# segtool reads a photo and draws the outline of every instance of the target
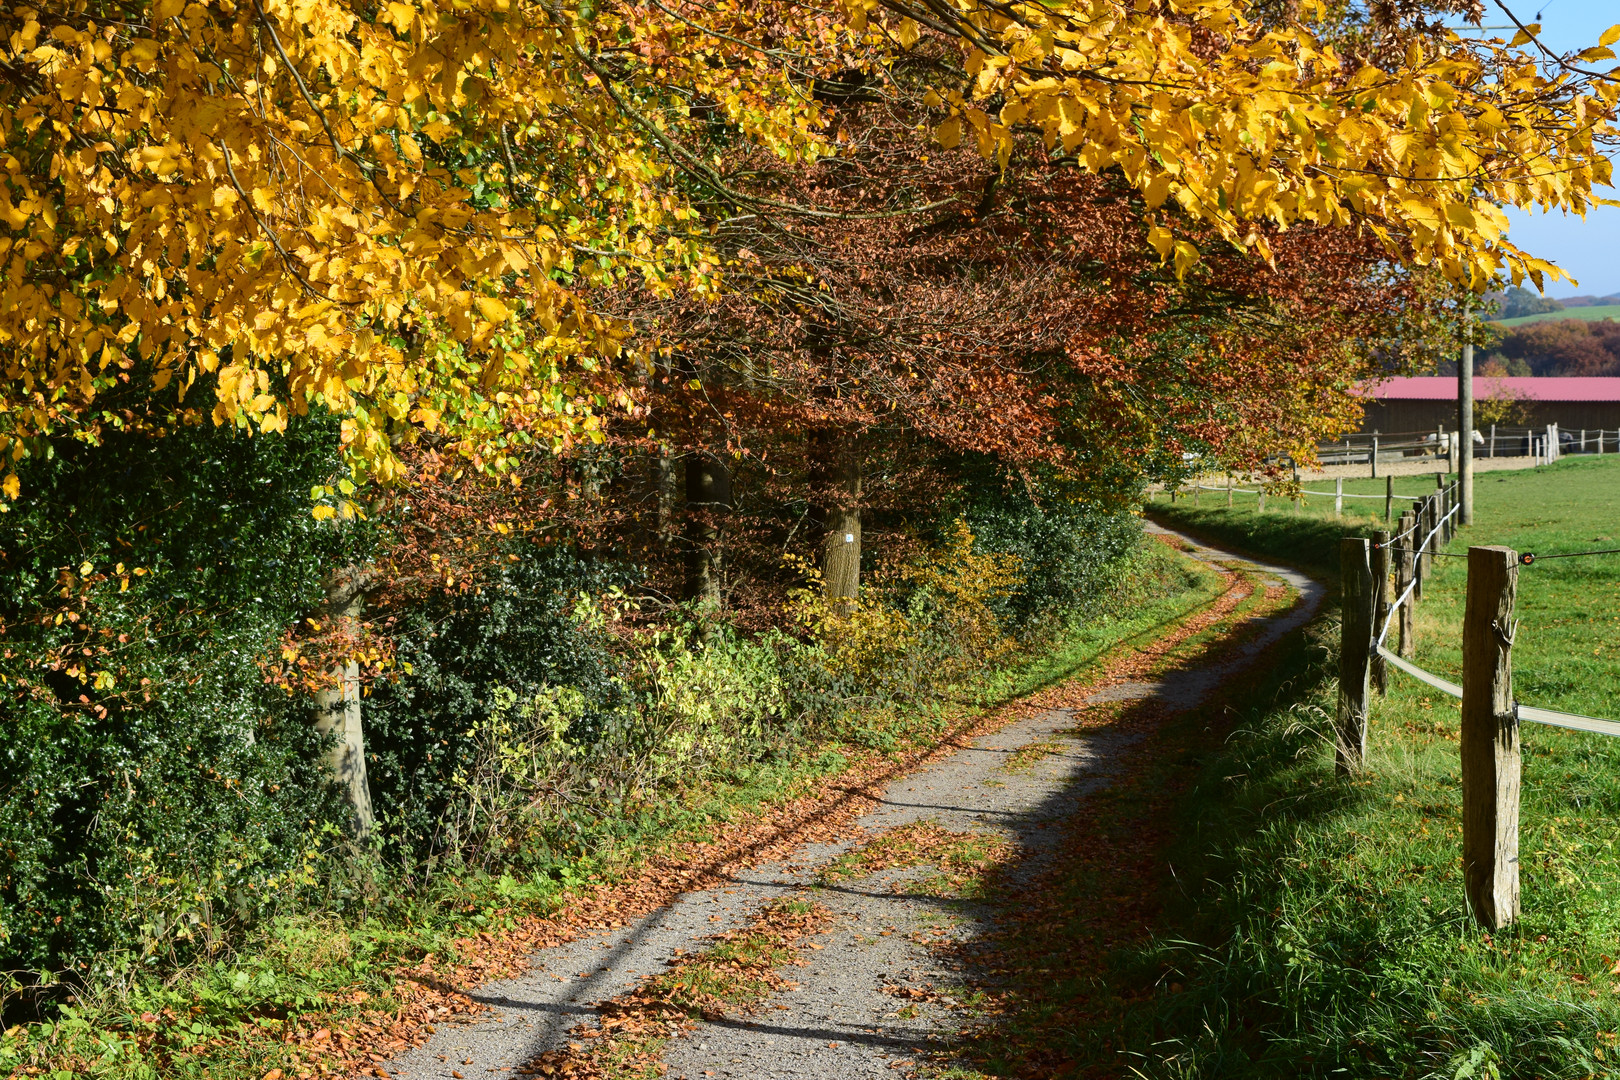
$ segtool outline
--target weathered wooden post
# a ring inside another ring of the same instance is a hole
[[[1202,487],[1201,481],[1201,477],[1194,479],[1192,499],[1195,508],[1200,505],[1200,495]]]
[[[1588,451],[1587,438],[1587,429],[1580,429],[1580,450],[1583,454]]]
[[[1371,569],[1375,606],[1372,634],[1374,644],[1388,617],[1392,599],[1390,583],[1391,555],[1390,533],[1386,530],[1374,531],[1372,542]],[[1387,663],[1379,652],[1374,647],[1370,653],[1371,679],[1373,686],[1381,697],[1387,695],[1388,676]]]
[[[1343,477],[1335,478],[1335,488],[1334,513],[1336,517],[1343,517]]]
[[[1467,898],[1475,919],[1493,931],[1513,923],[1519,915],[1518,834],[1521,765],[1519,732],[1511,684],[1511,650],[1515,628],[1513,620],[1518,553],[1502,546],[1469,548],[1467,594],[1463,630],[1463,690],[1460,738],[1463,803],[1463,855]]]
[[[1233,505],[1233,478],[1229,471],[1226,478],[1226,505],[1229,510]]]
[[[1396,655],[1409,659],[1415,651],[1413,607],[1419,590],[1414,589],[1413,593],[1399,609],[1396,616],[1398,639]],[[1397,554],[1395,592],[1397,597],[1404,595],[1407,587],[1413,581],[1416,561],[1412,551],[1413,537],[1407,536],[1403,541]],[[1404,513],[1400,518],[1397,528],[1397,535],[1405,534],[1415,527],[1416,517],[1411,513]]]
[[[1257,512],[1264,512],[1265,508],[1265,500],[1266,496],[1263,484],[1258,489]]]
[[[1393,508],[1393,476],[1386,476],[1386,495],[1384,519],[1386,524],[1391,523]]]
[[[1423,542],[1425,534],[1425,500],[1413,500],[1411,513],[1414,527],[1413,533],[1406,543],[1413,549],[1414,566],[1412,579],[1416,582],[1413,595],[1414,601],[1422,598],[1424,589],[1422,554]]]
[[[1373,434],[1371,441],[1371,450],[1369,456],[1370,470],[1372,479],[1378,478],[1378,462],[1379,442],[1377,434]]]
[[[1496,425],[1492,424],[1490,428],[1490,435],[1488,456],[1494,459],[1495,455],[1496,437]]]
[[[1438,540],[1436,530],[1437,516],[1437,498],[1432,494],[1424,500],[1424,517],[1420,531],[1425,539],[1419,554],[1422,578],[1426,584],[1432,574],[1433,552]]]
[[[1337,713],[1335,756],[1336,770],[1342,776],[1360,770],[1365,758],[1370,685],[1370,660],[1376,602],[1369,559],[1369,547],[1367,539],[1346,537],[1341,540],[1341,639],[1340,680]]]

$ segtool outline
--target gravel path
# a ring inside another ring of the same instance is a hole
[[[474,1024],[441,1027],[428,1043],[389,1062],[390,1074],[412,1080],[477,1076],[515,1070],[534,1055],[563,1045],[570,1028],[595,1014],[592,1005],[631,989],[643,976],[660,971],[676,950],[699,951],[708,935],[737,926],[771,898],[807,891],[836,914],[832,931],[817,938],[791,988],[771,998],[753,1015],[706,1021],[664,1049],[670,1077],[831,1078],[893,1076],[947,1029],[950,1011],[938,1002],[964,990],[960,974],[940,968],[925,942],[948,936],[971,938],[986,913],[975,904],[910,886],[925,875],[916,868],[818,884],[818,874],[851,845],[805,844],[788,863],[759,865],[717,888],[686,894],[677,902],[617,932],[579,940],[535,955],[532,969],[516,980],[486,984],[471,996],[493,1007],[493,1017]],[[859,821],[868,836],[915,822],[933,822],[951,831],[987,833],[1019,844],[1021,867],[1038,867],[1056,821],[1074,813],[1086,793],[1110,782],[1111,764],[1141,736],[1099,731],[1075,732],[1077,709],[1054,709],[1021,719],[890,785],[878,806]],[[1155,681],[1115,681],[1098,688],[1086,705],[1155,698],[1174,711],[1191,707],[1270,644],[1309,620],[1321,600],[1321,586],[1294,570],[1253,563],[1181,537],[1193,556],[1211,564],[1239,564],[1295,589],[1301,601],[1277,616],[1256,620],[1255,631],[1238,657],[1199,668],[1174,668]],[[1017,750],[1039,744],[1045,755],[1012,761]]]

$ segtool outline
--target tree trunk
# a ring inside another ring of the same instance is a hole
[[[723,537],[721,521],[732,505],[731,479],[726,463],[704,454],[694,454],[688,457],[686,465],[687,533],[685,599],[696,600],[705,610],[718,611],[721,600],[721,544]]]
[[[862,533],[861,528],[861,461],[859,435],[836,429],[820,429],[811,435],[812,497],[815,502],[814,516],[821,533],[821,568],[825,596],[831,601],[851,601],[857,596],[860,582]]]
[[[359,668],[355,661],[336,666],[332,673],[335,685],[316,694],[316,727],[319,733],[333,737],[326,756],[327,768],[333,779],[343,790],[350,809],[349,833],[358,839],[365,840],[373,830],[374,818],[368,783],[360,699]],[[352,622],[358,619],[364,608],[364,590],[371,576],[351,569],[327,579],[327,618]]]
[[[652,459],[652,477],[656,506],[655,539],[660,548],[667,550],[674,540],[676,509],[676,478],[673,460],[667,451],[660,449]]]

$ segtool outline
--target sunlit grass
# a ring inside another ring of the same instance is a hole
[[[1373,704],[1368,770],[1350,783],[1334,779],[1326,733],[1333,717],[1337,627],[1329,618],[1252,695],[1225,750],[1181,810],[1184,840],[1174,858],[1187,898],[1174,905],[1177,924],[1121,972],[1151,966],[1158,982],[1142,1003],[1125,1011],[1130,1063],[1148,1076],[1282,1075],[1409,1076],[1590,1076],[1614,1071],[1620,1011],[1620,740],[1526,724],[1520,845],[1524,916],[1512,930],[1489,935],[1470,919],[1462,894],[1457,702],[1395,671],[1387,698]],[[1614,628],[1620,612],[1620,556],[1539,561],[1520,572],[1514,692],[1525,703],[1620,719],[1620,659],[1613,655]],[[1540,554],[1620,546],[1620,457],[1570,459],[1541,470],[1479,475],[1476,522],[1447,549],[1494,543]],[[1261,546],[1325,571],[1334,532],[1367,530],[1368,520],[1336,522],[1321,515],[1178,507],[1160,511],[1216,537],[1258,537]],[[1467,561],[1441,558],[1417,612],[1418,664],[1457,679]],[[1187,990],[1176,995],[1162,989],[1172,978]]]

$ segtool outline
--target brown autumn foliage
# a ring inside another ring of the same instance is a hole
[[[1504,329],[1499,351],[1508,361],[1521,361],[1531,374],[1541,376],[1620,376],[1620,323],[1613,320],[1589,321],[1577,319],[1561,319],[1536,322]]]

